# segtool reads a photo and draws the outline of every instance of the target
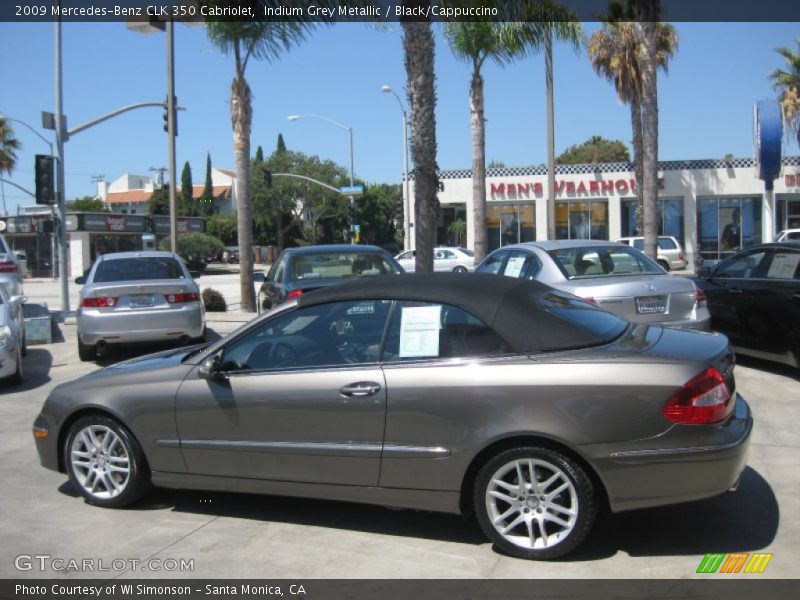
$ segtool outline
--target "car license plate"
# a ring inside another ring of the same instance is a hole
[[[152,307],[154,304],[154,296],[151,294],[142,294],[138,295],[132,295],[130,298],[130,306],[136,308],[141,308]]]
[[[661,295],[657,296],[635,297],[637,314],[662,314],[666,312],[666,295]]]

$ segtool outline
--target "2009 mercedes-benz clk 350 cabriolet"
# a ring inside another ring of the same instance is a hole
[[[590,303],[537,282],[488,275],[440,273],[369,278],[307,294],[260,317],[213,344],[155,354],[112,366],[54,388],[33,426],[42,465],[67,472],[73,485],[91,504],[119,508],[141,498],[150,486],[235,491],[326,498],[456,513],[474,513],[486,534],[505,552],[524,558],[553,558],[574,550],[589,532],[600,502],[620,511],[707,498],[734,487],[745,464],[752,419],[747,403],[735,392],[733,353],[725,336],[629,322]]]

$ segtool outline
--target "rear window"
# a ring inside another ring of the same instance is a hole
[[[677,249],[677,245],[676,245],[675,241],[670,238],[658,238],[658,247],[663,250],[673,250]]]
[[[132,257],[100,261],[97,267],[92,280],[93,283],[146,280],[173,279],[185,279],[186,277],[183,270],[177,260],[171,257]]]
[[[625,319],[569,294],[553,291],[545,294],[542,298],[540,304],[544,310],[559,319],[569,322],[571,331],[577,329],[583,339],[580,347],[606,344],[616,339],[625,332],[629,323]],[[564,350],[574,346],[574,336],[571,343],[560,343],[555,336],[548,340],[543,340],[543,351]]]
[[[643,254],[627,246],[587,246],[575,248],[567,248],[550,251],[549,254],[568,280],[617,276],[628,276],[646,274],[663,274],[661,268]]]
[[[298,254],[291,259],[293,279],[297,281],[315,279],[331,279],[381,275],[396,274],[400,272],[397,267],[384,256],[376,253],[336,253],[304,254]]]
[[[474,257],[474,252],[471,250],[466,248],[460,247],[459,250],[463,253],[467,255],[467,256]]]

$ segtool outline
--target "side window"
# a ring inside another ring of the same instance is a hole
[[[644,241],[641,239],[635,239],[637,240],[633,240],[633,245],[637,250],[642,251],[643,251],[644,245]]]
[[[500,251],[497,251],[489,255],[476,271],[481,272],[495,274],[499,273],[505,259],[510,252],[503,250]]]
[[[281,256],[273,265],[268,273],[266,277],[266,281],[274,283],[279,281],[279,273],[282,279],[282,273],[284,261]]]
[[[447,358],[496,356],[509,353],[511,349],[506,343],[494,330],[472,314],[458,307],[443,304],[404,301],[398,304],[392,318],[382,359],[386,363],[402,361]]]
[[[516,250],[511,252],[505,266],[503,273],[506,276],[516,278],[534,278],[540,271],[542,266],[540,260],[534,254],[521,250]]]
[[[725,262],[715,271],[714,276],[716,277],[742,279],[754,278],[759,267],[768,253],[765,249],[761,251],[736,256]]]
[[[454,259],[456,258],[455,254],[448,250],[442,250],[441,252],[442,258],[447,259]]]
[[[221,371],[235,372],[335,366],[374,363],[378,361],[381,343],[391,304],[388,300],[338,302],[305,307],[290,311],[260,324],[226,346],[221,357]]]
[[[800,280],[800,252],[795,252],[784,250],[777,250],[773,257],[768,270],[766,274],[766,278],[771,279]]]
[[[658,240],[658,248],[665,250],[673,250],[677,249],[675,241],[670,238],[666,237],[659,237]]]

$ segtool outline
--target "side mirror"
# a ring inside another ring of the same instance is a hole
[[[198,375],[200,379],[210,380],[217,379],[227,379],[227,377],[219,371],[220,359],[219,353],[210,357],[202,362],[198,370]]]
[[[263,283],[265,280],[265,276],[263,272],[253,273],[253,281],[255,282],[259,282]]]
[[[22,295],[16,295],[9,298],[10,304],[15,305],[24,304],[28,299],[26,296]]]
[[[697,276],[704,279],[709,279],[711,276],[711,268],[709,267],[703,266],[705,267],[700,267],[697,271]]]
[[[199,271],[189,271],[190,277],[193,279],[197,279],[201,277],[202,273]]]
[[[86,277],[84,276],[80,276],[75,279],[75,284],[80,285],[84,285],[86,282]]]

